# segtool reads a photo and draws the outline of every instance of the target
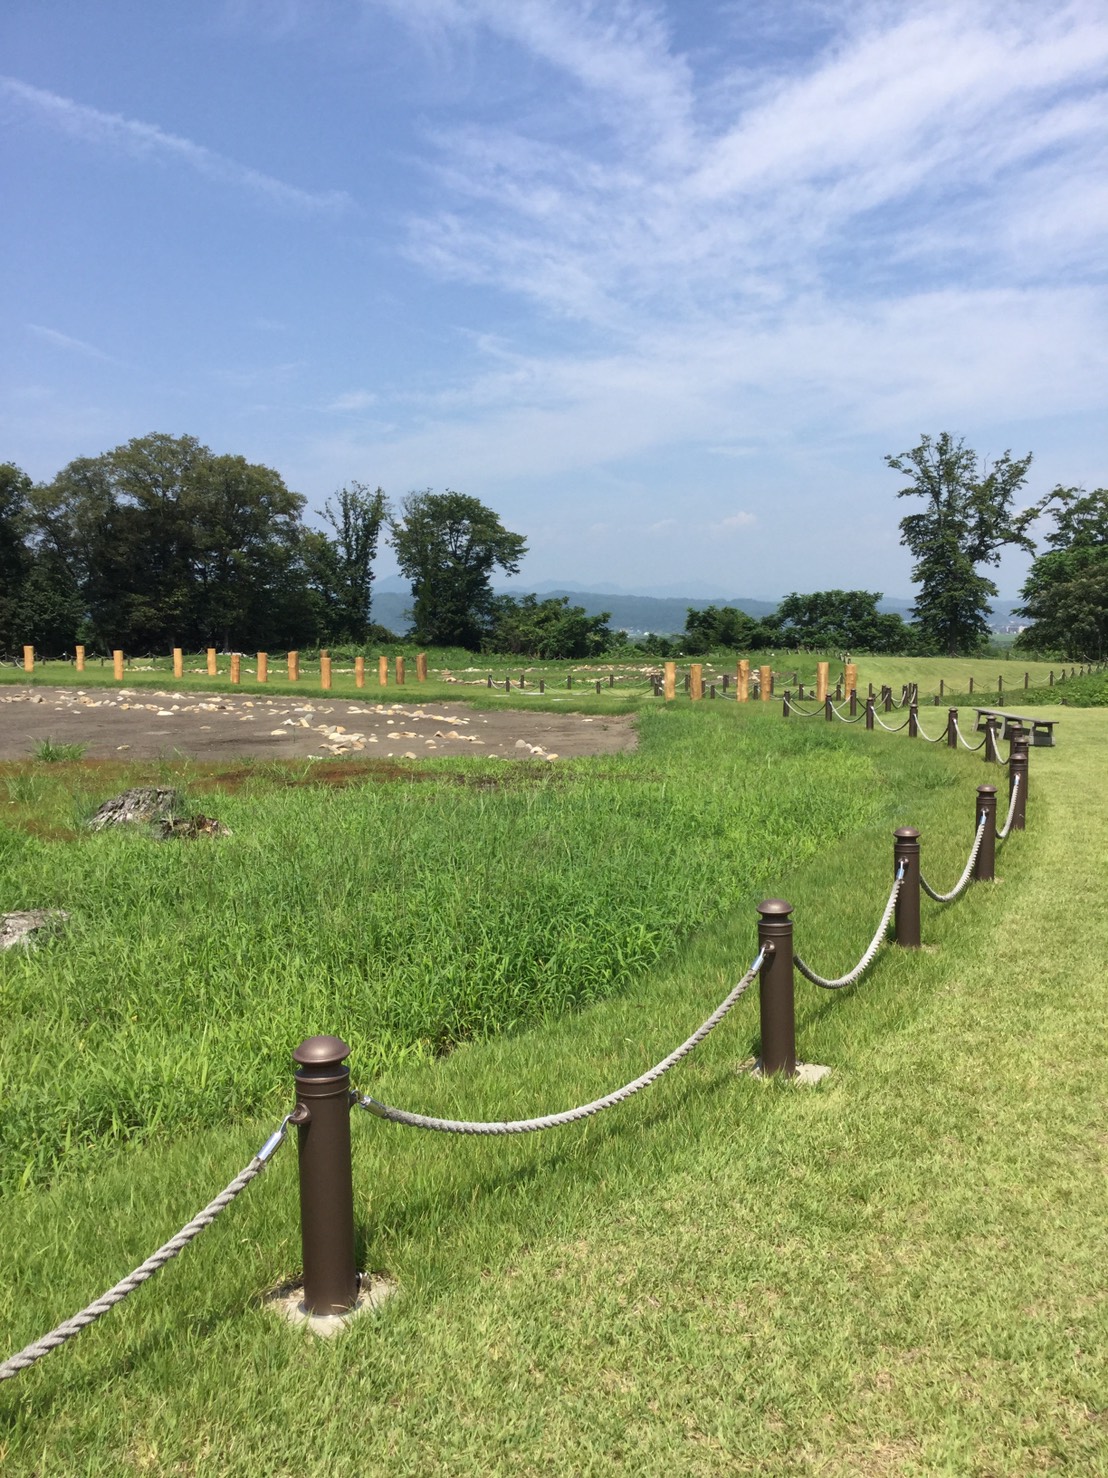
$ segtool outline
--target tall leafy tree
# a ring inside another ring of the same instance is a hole
[[[751,650],[773,645],[781,639],[776,614],[757,619],[733,606],[718,607],[710,605],[702,609],[687,607],[686,623],[682,648],[687,655],[705,654],[714,649]]]
[[[923,498],[925,508],[900,520],[901,540],[916,558],[911,575],[921,588],[913,613],[924,637],[949,656],[971,652],[980,646],[988,634],[989,599],[998,593],[995,584],[978,570],[978,565],[998,564],[1003,547],[1014,546],[1033,552],[1035,546],[1026,531],[1055,495],[1050,495],[1018,513],[1012,503],[1026,479],[1032,455],[1013,460],[1009,451],[989,467],[980,462],[974,451],[945,431],[936,438],[924,435],[918,446],[903,454],[885,457],[886,465],[910,479],[896,496]]]
[[[590,616],[582,606],[570,606],[568,597],[553,597],[540,601],[534,593],[517,599],[506,594],[494,597],[491,610],[492,627],[485,644],[487,651],[524,656],[537,660],[573,659],[600,655],[617,643],[617,636],[609,627],[610,611]],[[620,633],[618,640],[625,639],[625,634]]]
[[[334,532],[330,574],[331,589],[328,593],[330,640],[363,644],[368,641],[372,627],[371,616],[373,569],[381,528],[388,514],[388,505],[382,488],[371,492],[368,486],[353,481],[342,489],[324,506],[324,516]]]
[[[1087,494],[1073,488],[1057,490],[1056,529],[1046,537],[1051,549],[1035,559],[1021,592],[1025,603],[1017,610],[1033,622],[1017,637],[1017,645],[1026,650],[1053,650],[1069,660],[1103,660],[1108,653],[1108,489],[1099,488]]]
[[[24,586],[31,569],[32,559],[27,540],[28,528],[29,496],[32,485],[30,477],[13,463],[0,464],[0,652],[11,652],[32,637],[21,629],[21,606]]]
[[[410,493],[403,501],[400,518],[390,519],[390,538],[402,574],[411,581],[413,597],[413,633],[418,642],[479,648],[491,626],[493,610],[492,571],[497,568],[516,574],[527,547],[524,537],[506,530],[495,513],[476,498],[448,490],[438,495],[431,490]]]

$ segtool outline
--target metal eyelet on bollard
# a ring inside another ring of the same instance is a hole
[[[920,924],[920,833],[916,828],[906,827],[894,830],[894,877],[898,875],[903,864],[903,879],[895,905],[894,924],[896,943],[902,948],[919,948],[921,943]]]
[[[980,817],[984,815],[985,825],[982,840],[974,865],[973,875],[974,881],[994,881],[995,871],[996,818],[997,808],[997,787],[990,784],[978,785],[974,825],[976,829]]]
[[[327,1035],[308,1038],[293,1052],[297,1104],[291,1120],[298,1125],[299,1180],[304,1281],[304,1310],[313,1315],[343,1314],[353,1308],[358,1298],[359,1283],[355,1260],[350,1130],[351,1089],[349,1067],[344,1063],[351,1049],[337,1037]]]
[[[761,1071],[766,1077],[778,1073],[790,1078],[796,1075],[795,1024],[792,904],[780,899],[769,899],[756,906],[759,914],[758,934],[759,948],[765,950],[765,959],[760,972],[760,1003]]]

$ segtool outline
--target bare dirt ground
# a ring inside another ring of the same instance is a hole
[[[460,703],[355,703],[344,697],[331,700],[188,694],[167,690],[38,688],[0,688],[0,760],[28,759],[43,742],[83,745],[85,758],[142,761],[181,754],[200,760],[227,760],[250,756],[271,759],[352,755],[361,758],[415,759],[462,754],[545,760],[612,753],[636,747],[632,715],[596,717],[530,710],[481,712]]]

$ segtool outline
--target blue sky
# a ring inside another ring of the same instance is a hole
[[[1099,0],[949,4],[836,0],[194,0],[182,6],[139,0],[6,0],[0,19],[0,188],[4,199],[0,453],[38,478],[148,431],[184,434],[275,467],[314,509],[349,479],[382,486],[394,501],[413,489],[450,487],[481,497],[530,542],[521,584],[557,579],[765,597],[841,585],[910,594],[909,559],[898,543],[898,480],[881,459],[946,428],[987,456],[1035,451],[1027,499],[1057,484],[1108,484],[1108,168],[1108,12]],[[1006,556],[997,581],[1014,594],[1026,561]]]

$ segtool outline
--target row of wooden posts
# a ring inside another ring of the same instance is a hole
[[[662,677],[653,679],[655,696],[662,696],[668,701],[676,698],[676,662],[666,661]],[[739,659],[736,664],[735,685],[737,702],[747,702],[751,695],[751,667],[748,659]],[[692,700],[702,700],[705,696],[702,664],[693,663],[685,679],[685,689]],[[771,666],[760,666],[754,679],[759,700],[768,702],[774,694],[774,674]],[[825,661],[817,664],[816,698],[822,702],[828,697],[830,663]],[[848,693],[857,688],[857,665],[849,662],[844,668],[843,685]],[[727,691],[729,683],[729,674],[722,677],[722,690]],[[716,695],[715,684],[711,684],[707,695],[713,699]]]
[[[330,655],[325,650],[320,653],[320,686],[326,690],[332,687],[332,667]],[[300,676],[299,652],[289,651],[286,656],[288,681],[298,681]],[[256,681],[262,684],[268,682],[268,654],[260,651],[256,656]],[[241,654],[233,652],[230,656],[230,681],[237,686],[241,681]],[[124,680],[124,652],[116,648],[112,653],[114,680]],[[358,655],[354,663],[355,687],[365,687],[366,659]],[[394,658],[394,680],[398,686],[406,683],[406,663],[403,655]],[[378,682],[381,687],[387,686],[389,679],[389,659],[383,655],[378,658]],[[218,676],[218,654],[216,648],[207,648],[207,676]],[[427,680],[427,660],[425,652],[416,655],[416,680],[422,682]],[[183,677],[183,650],[175,647],[172,652],[174,678]],[[26,672],[34,672],[34,647],[24,645],[23,650],[23,665]],[[75,649],[75,667],[79,673],[87,667],[85,646],[79,645]]]

